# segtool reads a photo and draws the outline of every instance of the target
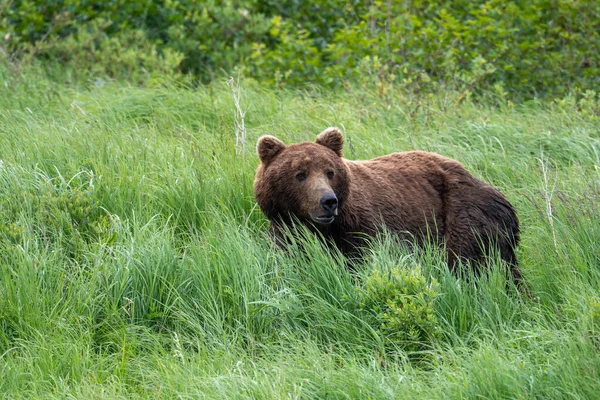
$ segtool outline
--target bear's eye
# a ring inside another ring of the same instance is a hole
[[[306,173],[302,172],[301,172],[297,174],[296,175],[296,179],[299,181],[304,181],[306,178]]]
[[[333,171],[329,171],[328,173],[327,171],[327,175],[328,179],[333,179],[334,175],[334,172]]]

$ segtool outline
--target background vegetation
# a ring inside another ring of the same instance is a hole
[[[235,68],[264,83],[282,85],[312,83],[335,86],[359,83],[383,85],[394,82],[421,89],[434,89],[441,84],[466,92],[478,92],[492,88],[515,99],[549,96],[597,88],[600,83],[600,3],[595,0],[519,0],[370,1],[226,0],[133,1],[62,0],[58,1],[6,0],[0,7],[0,43],[5,56],[23,64],[33,57],[69,65],[80,77],[100,74],[137,80],[145,79],[147,73],[187,72],[204,82],[231,74]]]
[[[0,3],[0,256],[0,391],[5,398],[482,398],[597,398],[600,375],[600,115],[598,92],[598,3],[590,1],[435,2],[167,1],[8,1]],[[274,134],[288,143],[312,139],[324,128],[336,124],[346,135],[345,156],[360,160],[399,150],[423,149],[461,160],[475,175],[498,186],[516,207],[522,224],[521,267],[533,295],[524,297],[506,282],[502,263],[494,262],[489,277],[454,277],[435,248],[409,253],[385,234],[373,241],[371,252],[353,276],[346,270],[344,257],[324,251],[315,236],[297,237],[306,252],[274,249],[251,191],[257,159],[252,149],[259,135]]]

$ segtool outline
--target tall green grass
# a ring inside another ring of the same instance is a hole
[[[508,286],[499,262],[489,276],[470,280],[453,277],[434,248],[411,254],[385,236],[373,243],[372,250],[353,275],[340,255],[325,251],[317,238],[308,235],[286,251],[275,248],[267,236],[266,221],[253,202],[252,185],[257,159],[253,153],[236,157],[233,99],[225,83],[199,88],[172,83],[144,88],[113,82],[62,84],[32,72],[16,77],[3,70],[0,75],[5,94],[0,97],[0,383],[3,397],[146,398],[437,398],[460,397],[513,398],[597,398],[600,378],[600,127],[593,107],[585,110],[574,100],[516,105],[493,99],[478,103],[460,100],[452,93],[421,97],[396,92],[381,99],[373,92],[273,91],[243,83],[249,150],[261,134],[273,134],[288,142],[311,140],[324,128],[336,124],[346,132],[345,156],[358,160],[401,150],[419,149],[439,152],[462,161],[474,174],[498,186],[516,206],[522,224],[521,269],[534,294],[530,299]],[[417,356],[398,345],[390,352],[388,340],[360,303],[361,291],[372,272],[419,266],[427,281],[439,282],[433,310],[441,333]]]

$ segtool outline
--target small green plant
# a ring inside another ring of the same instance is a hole
[[[439,336],[439,328],[434,312],[433,302],[438,293],[439,284],[433,278],[429,283],[418,266],[414,268],[393,268],[389,271],[379,271],[375,267],[361,290],[363,297],[361,308],[374,314],[377,325],[377,329],[384,339],[386,346],[390,349],[398,347],[408,351],[417,351],[425,349]]]
[[[11,254],[17,251],[17,247],[21,241],[23,236],[24,228],[16,223],[10,223],[6,224],[0,223],[0,245],[4,250],[4,254]]]
[[[98,242],[108,244],[115,240],[115,234],[112,228],[114,220],[99,205],[93,194],[94,187],[80,173],[69,182],[56,182],[50,179],[40,183],[38,188],[22,195],[31,205],[34,232],[47,242],[62,242],[70,258],[78,259],[85,245]]]
[[[5,224],[0,224],[0,233],[3,239],[10,243],[15,243],[19,241],[24,229],[20,226],[15,223]]]

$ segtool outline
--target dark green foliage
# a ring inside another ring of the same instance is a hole
[[[435,81],[457,85],[461,90],[470,91],[496,85],[499,91],[506,90],[528,96],[547,93],[563,93],[573,88],[593,88],[598,83],[600,64],[592,49],[600,45],[600,4],[595,1],[536,0],[532,1],[459,1],[453,0],[434,3],[425,1],[381,3],[372,7],[364,19],[372,23],[360,25],[344,33],[344,39],[333,43],[336,60],[345,57],[359,67],[362,58],[368,56],[371,63],[376,56],[382,63],[376,70],[382,78],[396,73],[402,79],[411,79],[422,74]],[[342,73],[349,69],[345,64]]]
[[[600,3],[595,0],[484,0],[409,1],[306,1],[209,0],[154,1],[96,0],[38,1],[10,0],[0,6],[0,45],[13,61],[22,63],[34,57],[66,63],[79,73],[90,70],[94,76],[104,75],[145,80],[147,73],[191,73],[204,82],[233,73],[236,69],[263,82],[280,85],[310,82],[329,85],[354,84],[378,86],[380,96],[386,93],[388,84],[395,82],[417,90],[428,90],[440,84],[457,88],[466,96],[491,87],[499,94],[512,99],[564,94],[574,89],[583,91],[597,87],[600,80],[600,62],[596,53],[600,45]]]

